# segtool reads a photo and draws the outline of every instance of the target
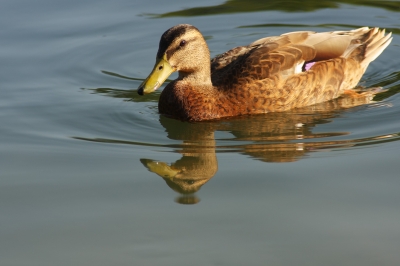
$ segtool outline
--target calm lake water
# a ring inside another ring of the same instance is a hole
[[[311,265],[400,265],[400,62],[400,1],[186,1],[123,0],[109,1],[0,0],[0,33],[0,265]],[[361,82],[365,88],[381,86],[389,91],[378,96],[373,103],[347,108],[345,100],[337,100],[321,105],[285,113],[261,115],[203,123],[184,123],[160,116],[156,108],[160,91],[145,97],[137,96],[136,89],[153,67],[160,36],[167,28],[180,23],[194,24],[205,35],[213,56],[239,45],[245,45],[261,37],[299,30],[329,31],[353,29],[362,26],[379,26],[393,32],[393,42],[368,69]]]

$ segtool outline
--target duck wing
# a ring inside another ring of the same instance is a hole
[[[338,58],[347,59],[340,61],[345,62],[351,60],[357,62],[354,66],[358,76],[361,76],[365,71],[369,63],[375,59],[389,44],[392,38],[390,33],[385,36],[385,31],[373,28],[364,27],[350,31],[337,31],[317,33],[310,31],[302,31],[286,33],[280,36],[266,37],[258,40],[246,46],[237,47],[215,57],[211,62],[211,75],[213,84],[218,87],[233,87],[240,82],[241,83],[245,80],[249,82],[256,80],[261,80],[275,76],[279,76],[279,80],[283,81],[307,70],[305,67],[306,62],[332,64],[328,60]]]
[[[215,86],[231,87],[235,84],[244,79],[255,80],[262,80],[278,74],[285,78],[291,75],[301,72],[305,62],[313,60],[316,55],[316,49],[312,46],[302,43],[311,32],[295,32],[295,33],[263,38],[252,43],[247,46],[236,47],[222,54],[215,57],[211,62],[211,67],[212,81]]]

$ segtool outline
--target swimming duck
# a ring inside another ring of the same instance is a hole
[[[385,35],[385,30],[365,27],[349,31],[338,31],[317,33],[310,31],[291,32],[277,36],[262,38],[248,45],[234,48],[212,59],[205,39],[196,27],[186,24],[181,24],[168,29],[161,37],[155,65],[151,73],[139,87],[137,92],[141,95],[150,93],[158,89],[173,72],[178,71],[179,77],[165,87],[160,96],[158,107],[161,114],[185,121],[201,121],[234,116],[284,111],[328,101],[338,97],[345,93],[356,93],[352,90],[358,83],[371,61],[375,60],[392,41],[391,33]]]

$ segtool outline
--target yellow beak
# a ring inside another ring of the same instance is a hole
[[[140,160],[145,167],[152,172],[164,178],[167,178],[172,179],[179,174],[180,170],[176,170],[172,168],[164,162],[152,161],[154,160],[146,159],[140,159]]]
[[[172,67],[166,59],[166,57],[164,54],[163,58],[157,58],[156,61],[155,65],[152,71],[145,81],[140,85],[138,89],[138,93],[139,95],[148,94],[153,92],[160,87],[163,83],[176,69]]]

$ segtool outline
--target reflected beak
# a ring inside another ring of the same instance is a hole
[[[153,92],[160,87],[163,83],[176,69],[172,67],[166,59],[166,57],[164,54],[163,58],[157,58],[155,65],[151,73],[150,74],[143,83],[139,86],[138,91],[137,91],[139,95],[148,94]]]
[[[164,178],[168,178],[173,179],[180,171],[181,170],[176,170],[172,168],[164,162],[160,162],[149,159],[140,159],[141,163],[150,171]]]

